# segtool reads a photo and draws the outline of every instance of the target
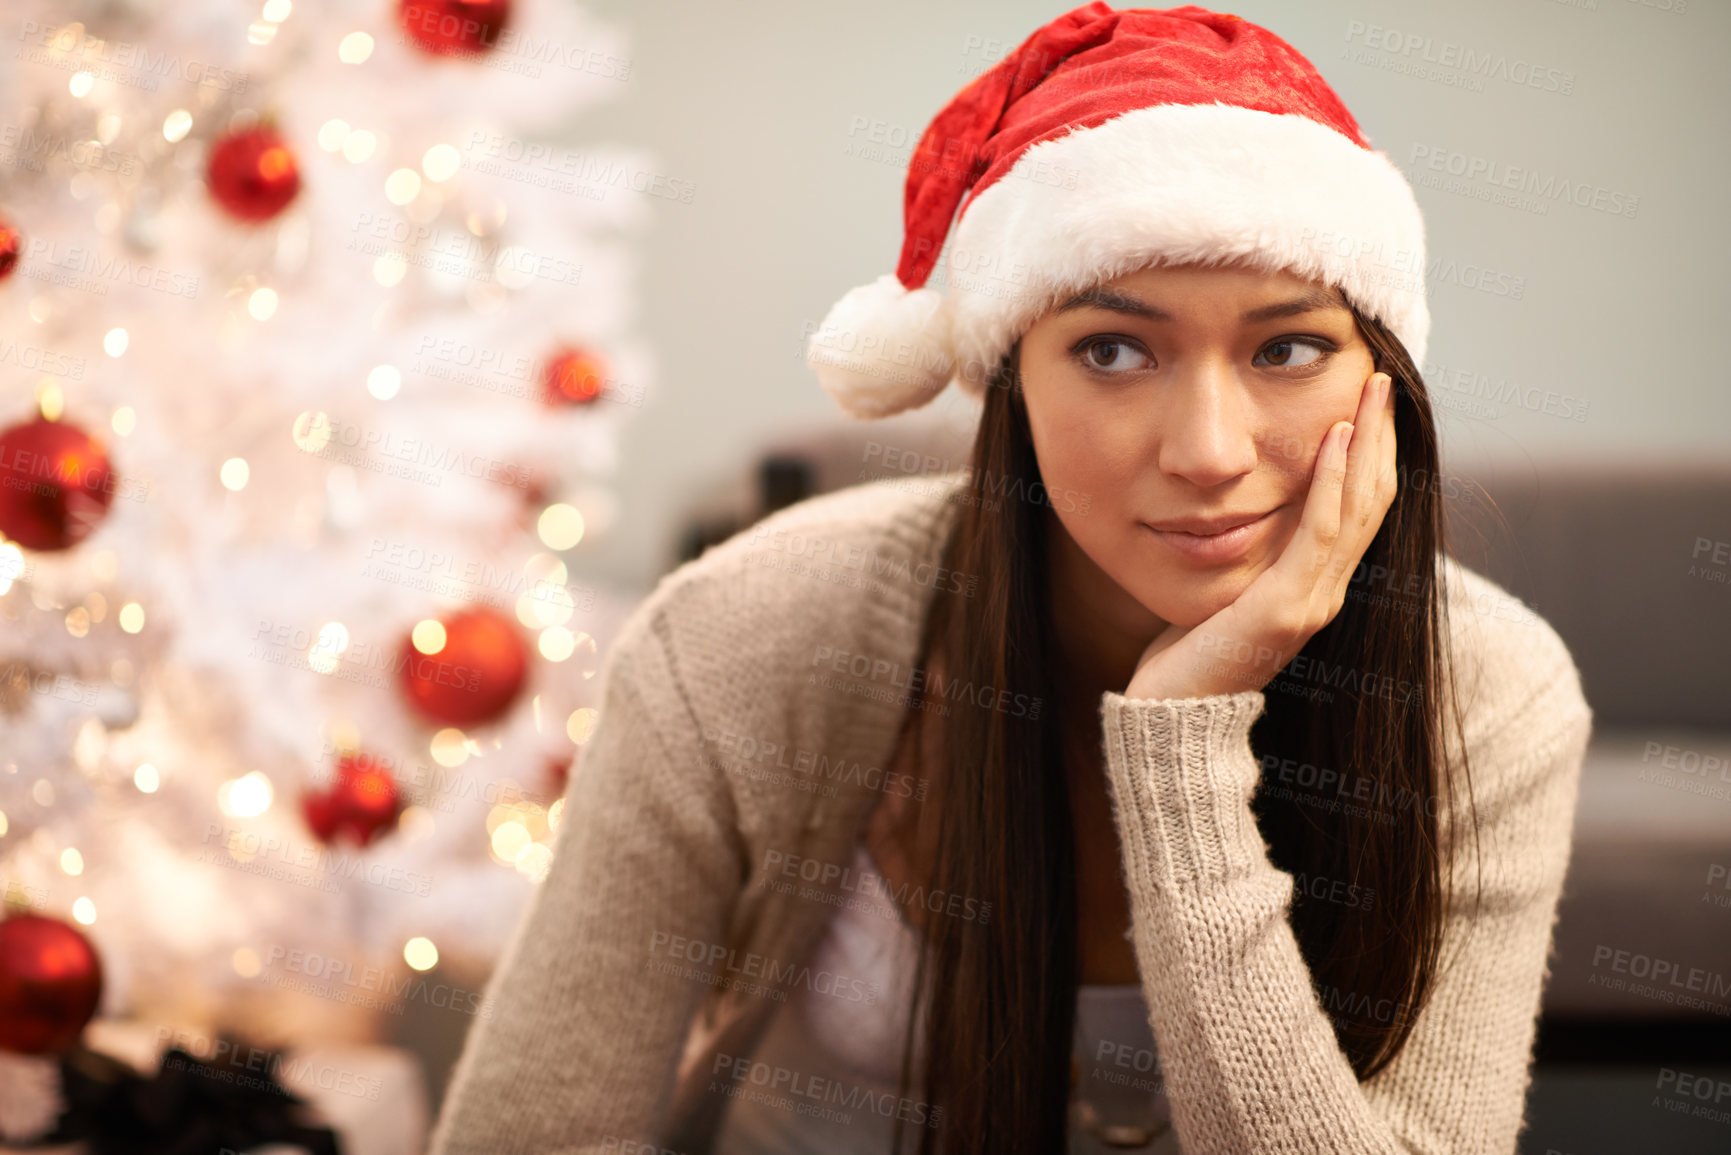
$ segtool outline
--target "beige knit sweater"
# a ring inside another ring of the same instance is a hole
[[[600,718],[573,776],[550,870],[488,987],[495,1014],[473,1026],[435,1131],[432,1155],[705,1152],[738,1060],[747,1060],[769,1012],[797,984],[836,998],[876,1001],[883,993],[857,977],[816,972],[804,962],[843,891],[813,863],[844,865],[873,803],[913,786],[889,772],[924,610],[935,591],[963,590],[966,579],[937,567],[963,474],[871,482],[787,508],[670,574],[633,614],[605,657]],[[1329,1021],[1353,992],[1316,992],[1287,920],[1295,877],[1272,866],[1249,807],[1255,789],[1326,791],[1340,805],[1378,805],[1373,783],[1317,784],[1312,768],[1257,763],[1247,733],[1265,705],[1261,691],[1154,703],[1105,693],[1099,713],[1132,907],[1132,934],[1178,1135],[1185,1153],[1513,1153],[1555,912],[1567,862],[1578,775],[1592,721],[1572,660],[1553,629],[1485,578],[1449,563],[1453,643],[1485,872],[1479,923],[1449,925],[1442,976],[1403,1050],[1387,1069],[1361,1085],[1337,1046]],[[783,1093],[823,1096],[792,1071]],[[814,881],[784,882],[791,855]],[[921,1115],[923,1103],[871,1105]],[[1473,855],[1456,876],[1470,890]]]

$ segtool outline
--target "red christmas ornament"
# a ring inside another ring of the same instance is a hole
[[[22,235],[18,230],[3,219],[0,219],[0,281],[9,277],[16,267],[22,248]]]
[[[554,480],[540,471],[531,471],[523,490],[523,503],[525,510],[523,517],[528,523],[533,523],[539,516],[540,509],[546,504]]]
[[[231,133],[220,139],[211,150],[207,172],[207,184],[212,196],[225,211],[238,220],[251,223],[267,221],[282,212],[298,193],[301,183],[295,155],[274,128],[263,125]]]
[[[591,403],[601,396],[606,369],[598,357],[587,350],[567,347],[557,351],[549,361],[545,376],[545,399],[549,405]]]
[[[510,17],[511,0],[399,0],[398,11],[400,23],[415,45],[425,53],[435,56],[465,56],[491,52]]]
[[[575,752],[567,755],[552,755],[547,758],[545,764],[545,776],[548,786],[546,793],[549,802],[563,797],[569,784],[569,774],[577,756]]]
[[[411,636],[404,639],[398,662],[401,687],[410,704],[427,719],[443,725],[462,726],[490,721],[505,711],[526,681],[529,653],[525,638],[511,619],[489,607],[475,607],[441,619],[446,643],[435,653],[424,653],[416,648]]]
[[[302,800],[302,814],[310,830],[327,846],[342,836],[364,847],[396,823],[402,809],[400,792],[394,777],[370,755],[350,754],[339,758],[333,780],[325,791],[304,793]]]
[[[38,418],[0,431],[0,532],[26,548],[47,551],[69,548],[87,536],[105,518],[117,481],[103,443],[70,424]]]
[[[43,1054],[65,1050],[74,1044],[98,1007],[102,986],[101,964],[94,947],[80,931],[63,921],[31,914],[17,914],[0,921],[0,1050],[26,1054]]]

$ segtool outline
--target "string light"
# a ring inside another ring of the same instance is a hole
[[[441,183],[454,177],[461,167],[461,156],[456,148],[448,144],[438,144],[428,149],[422,157],[422,170],[428,179],[436,183]]]
[[[362,64],[371,56],[374,46],[373,38],[365,32],[356,31],[345,36],[339,43],[337,53],[340,61],[347,64]]]
[[[403,953],[405,961],[412,969],[422,972],[430,970],[438,964],[439,955],[435,944],[425,937],[417,936],[408,940],[404,947]]]

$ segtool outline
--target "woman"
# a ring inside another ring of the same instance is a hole
[[[913,486],[876,481],[785,509],[664,580],[609,651],[602,716],[571,785],[553,866],[492,984],[495,1015],[470,1037],[435,1137],[435,1152],[862,1151],[1513,1152],[1589,717],[1571,658],[1549,625],[1444,551],[1436,434],[1418,370],[1427,337],[1422,222],[1408,186],[1301,55],[1264,29],[1198,8],[1117,11],[1093,2],[1044,26],[939,113],[911,159],[899,270],[842,298],[810,345],[819,380],[853,416],[879,416],[924,403],[952,380],[984,402],[970,469]],[[948,296],[926,285],[948,238]]]

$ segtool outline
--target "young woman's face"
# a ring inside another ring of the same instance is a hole
[[[1339,292],[1295,277],[1234,267],[1163,266],[1127,274],[1055,307],[1035,323],[1020,340],[1020,369],[1036,457],[1057,518],[1084,555],[1151,614],[1181,626],[1194,626],[1236,599],[1255,577],[1278,558],[1298,523],[1320,443],[1334,422],[1353,419],[1374,360]]]

